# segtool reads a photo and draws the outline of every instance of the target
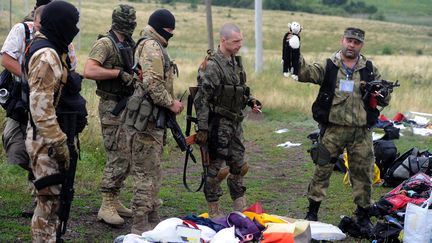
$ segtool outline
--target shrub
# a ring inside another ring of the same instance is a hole
[[[385,55],[392,55],[393,53],[393,51],[391,47],[385,46],[382,51],[382,54]]]

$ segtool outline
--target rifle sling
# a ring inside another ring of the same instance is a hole
[[[59,185],[64,183],[65,179],[65,177],[63,173],[57,173],[55,174],[49,175],[41,178],[37,180],[33,183],[36,189],[39,190],[40,190],[49,186],[55,185]]]
[[[191,190],[187,182],[187,168],[189,157],[190,156],[193,162],[197,163],[192,151],[191,145],[188,145],[187,148],[184,162],[183,175],[183,184],[186,189],[190,192],[197,192],[201,190],[205,183],[207,175],[207,171],[205,167],[204,170],[202,174],[200,185],[198,187],[195,191]],[[186,136],[190,136],[191,126],[192,128],[192,122],[197,123],[197,118],[192,117],[193,96],[188,94],[188,98],[186,114],[187,119],[186,120],[186,127],[185,134]]]

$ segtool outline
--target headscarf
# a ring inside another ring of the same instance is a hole
[[[126,35],[130,37],[131,37],[134,31],[137,24],[136,21],[136,12],[134,8],[135,7],[129,6],[131,5],[120,4],[113,10],[112,17],[112,29],[118,32]]]

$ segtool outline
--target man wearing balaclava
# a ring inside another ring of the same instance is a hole
[[[79,19],[78,10],[71,4],[64,1],[56,1],[46,5],[41,17],[41,30],[36,34],[29,50],[28,69],[29,99],[29,107],[32,123],[27,129],[26,148],[32,162],[32,170],[35,177],[35,183],[37,198],[37,205],[31,222],[32,242],[56,242],[56,233],[59,223],[57,212],[59,207],[59,197],[61,186],[57,183],[60,181],[51,178],[62,176],[62,171],[68,170],[69,162],[69,153],[66,141],[66,135],[61,129],[56,116],[56,104],[64,83],[67,78],[68,68],[65,63],[68,50],[68,46],[79,31],[76,25]]]
[[[173,77],[177,70],[176,65],[171,61],[166,49],[175,29],[175,19],[172,13],[165,9],[160,9],[152,13],[148,20],[148,24],[142,32],[142,36],[137,45],[134,58],[143,72],[135,84],[135,92],[127,104],[125,124],[126,136],[122,136],[121,141],[131,141],[131,153],[132,173],[134,180],[134,193],[132,201],[133,218],[132,233],[139,234],[151,229],[160,221],[158,209],[161,205],[161,201],[158,196],[161,185],[161,160],[166,129],[165,124],[158,126],[156,122],[161,110],[175,114],[179,114],[183,109],[182,103],[175,98],[173,88]],[[138,104],[139,110],[134,110],[134,104]]]
[[[100,97],[99,104],[99,116],[101,124],[102,135],[107,156],[100,190],[102,194],[102,204],[98,213],[98,219],[112,225],[123,225],[124,219],[120,216],[127,217],[132,217],[132,210],[125,207],[119,200],[120,191],[129,172],[130,168],[130,162],[127,158],[126,145],[116,142],[121,133],[121,105],[133,92],[133,49],[135,44],[132,39],[132,35],[136,26],[136,14],[135,10],[132,6],[120,4],[113,10],[111,28],[107,34],[99,36],[98,40],[94,43],[84,68],[84,77],[95,80],[97,85],[96,94]]]

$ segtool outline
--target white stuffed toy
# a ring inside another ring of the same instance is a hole
[[[290,77],[298,81],[299,66],[300,56],[300,33],[303,27],[297,22],[292,22],[288,24],[289,31],[284,35],[283,41],[282,52],[283,73],[285,77]]]

